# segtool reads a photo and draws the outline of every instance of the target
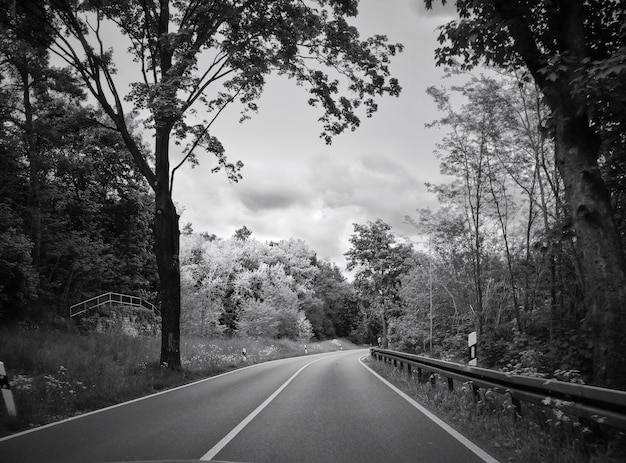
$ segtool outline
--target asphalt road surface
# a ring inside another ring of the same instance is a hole
[[[163,460],[211,460],[245,462],[360,462],[443,462],[497,462],[494,458],[427,414],[420,406],[385,382],[360,362],[360,358],[368,354],[366,349],[308,356],[276,361],[241,369],[230,373],[16,435],[0,439],[0,463],[107,462]]]

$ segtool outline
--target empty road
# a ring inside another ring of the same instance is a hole
[[[0,440],[0,463],[106,462],[162,460],[211,460],[245,462],[424,462],[491,462],[497,461],[455,433],[439,425],[362,364],[359,359],[369,353],[365,349],[286,359],[248,367],[240,370],[20,434]]]

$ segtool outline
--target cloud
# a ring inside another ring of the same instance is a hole
[[[341,134],[327,147],[319,137],[318,112],[306,106],[306,90],[283,78],[269,78],[261,101],[259,114],[243,124],[235,123],[239,115],[223,113],[213,128],[226,148],[230,160],[244,161],[243,180],[236,184],[229,183],[223,174],[210,175],[211,161],[195,169],[185,168],[175,186],[176,201],[185,209],[180,224],[191,222],[196,232],[206,231],[227,239],[244,224],[251,230],[254,238],[264,241],[301,238],[322,258],[329,258],[344,270],[346,263],[343,254],[348,251],[354,223],[362,224],[379,218],[390,224],[395,235],[412,237],[416,231],[404,222],[404,216],[414,214],[416,209],[437,206],[436,198],[425,189],[424,182],[442,182],[438,164],[432,153],[441,134],[432,129],[424,130],[424,124],[436,119],[436,106],[425,92],[426,86],[438,84],[443,71],[434,67],[433,50],[437,47],[435,25],[445,22],[444,15],[454,11],[453,5],[426,13],[420,0],[395,0],[391,2],[363,0],[359,6],[362,13],[357,25],[364,36],[376,33],[388,34],[391,41],[400,41],[406,45],[405,52],[393,60],[391,69],[404,88],[400,98],[381,98],[378,112],[370,119],[364,118],[358,130]]]
[[[293,206],[298,205],[303,206],[307,204],[307,199],[303,191],[298,191],[291,188],[286,188],[278,183],[270,185],[242,185],[242,188],[237,189],[236,196],[247,209],[251,212],[257,212],[265,210],[271,210],[288,209]]]

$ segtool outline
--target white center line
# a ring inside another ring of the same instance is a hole
[[[234,428],[211,449],[199,459],[202,461],[210,461],[232,440],[265,408],[275,399],[278,394],[282,391],[306,368],[310,365],[324,359],[329,358],[326,356],[310,362],[303,366],[295,373],[259,406]]]

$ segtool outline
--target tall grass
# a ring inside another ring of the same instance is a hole
[[[0,359],[7,367],[18,412],[18,419],[8,418],[4,404],[0,404],[0,435],[55,421],[62,418],[89,411],[230,370],[249,364],[304,354],[304,346],[289,340],[212,339],[185,337],[181,339],[182,372],[174,372],[159,365],[160,338],[142,336],[134,337],[118,332],[83,335],[63,330],[0,328]],[[339,349],[338,340],[307,345],[308,354]],[[343,349],[356,347],[343,340]],[[245,359],[242,353],[245,346],[247,353]]]
[[[419,382],[416,374],[409,376],[406,371],[395,367],[390,364],[371,359],[366,362],[372,369],[434,413],[501,461],[513,463],[541,462],[562,463],[614,463],[626,461],[626,437],[624,433],[608,429],[593,429],[562,413],[546,407],[523,403],[520,416],[509,397],[490,390],[480,390],[477,398],[469,384],[454,383],[454,390],[449,392],[446,380],[435,381],[434,387],[430,382]]]

